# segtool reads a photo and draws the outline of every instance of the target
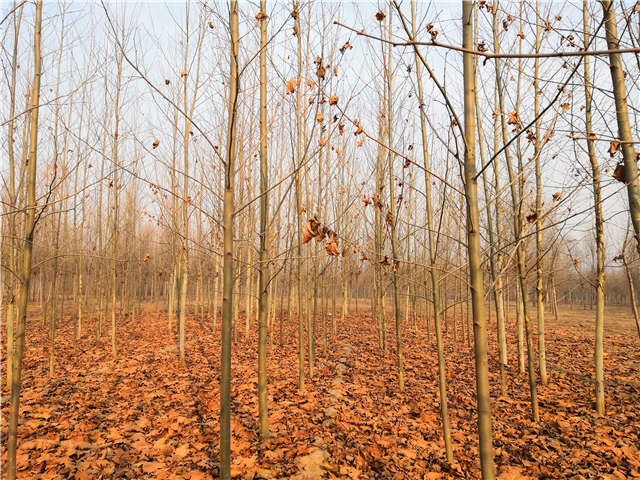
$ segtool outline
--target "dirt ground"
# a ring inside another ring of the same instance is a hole
[[[471,346],[449,334],[446,340],[448,398],[456,464],[446,464],[440,426],[436,352],[432,336],[427,336],[423,321],[404,327],[406,385],[401,393],[397,386],[393,322],[389,319],[389,348],[386,354],[378,348],[376,330],[369,315],[351,313],[339,327],[337,337],[324,348],[322,322],[318,321],[317,355],[314,376],[307,380],[304,392],[297,389],[297,326],[284,315],[284,343],[279,343],[277,326],[269,354],[269,400],[272,439],[261,445],[257,440],[256,359],[255,334],[245,340],[242,327],[233,348],[232,435],[233,470],[237,478],[323,478],[400,479],[479,478],[475,405],[474,363]],[[209,317],[202,323],[190,317],[187,327],[187,367],[178,367],[175,339],[164,313],[146,313],[142,318],[118,321],[118,361],[112,360],[108,327],[100,341],[95,340],[95,319],[87,320],[77,354],[73,354],[71,320],[60,322],[56,339],[55,376],[49,379],[47,330],[37,320],[28,322],[18,451],[19,479],[173,478],[178,479],[206,479],[218,476],[220,338]],[[550,385],[538,387],[541,416],[540,424],[531,423],[527,376],[519,373],[514,321],[508,323],[509,365],[508,398],[499,398],[495,335],[490,336],[494,452],[497,472],[502,479],[532,478],[611,479],[640,478],[640,345],[629,310],[620,308],[607,310],[605,349],[607,415],[599,416],[593,412],[593,311],[564,308],[558,322],[547,311],[547,355]],[[8,408],[6,383],[3,371],[2,437],[4,466]],[[2,364],[7,364],[3,343]]]

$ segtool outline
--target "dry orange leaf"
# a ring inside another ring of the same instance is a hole
[[[297,85],[297,82],[295,78],[291,78],[287,83],[286,86],[287,92],[288,94],[293,93],[294,93]]]

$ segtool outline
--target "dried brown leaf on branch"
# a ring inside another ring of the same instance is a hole
[[[303,237],[303,243],[308,243],[312,239],[318,234],[318,228],[320,224],[317,221],[315,217],[311,217],[306,223],[304,228]]]
[[[515,112],[510,112],[509,111],[508,116],[507,124],[512,125],[520,125],[519,113]]]
[[[349,50],[353,49],[352,45],[347,41],[339,50],[341,54],[343,54],[347,51],[345,50]]]
[[[377,193],[375,193],[372,198],[373,203],[378,209],[382,209],[383,208],[383,204],[382,203],[379,199],[379,197]]]
[[[155,139],[153,142],[152,147],[154,149],[156,149],[159,145],[160,144],[159,140]]]
[[[260,20],[268,18],[268,16],[265,12],[261,11],[256,15],[255,19]]]
[[[316,121],[320,123],[323,122],[324,118],[324,116],[322,112],[319,112],[316,116]]]
[[[621,145],[619,141],[615,140],[611,142],[610,141],[610,146],[608,152],[609,150],[610,157],[614,157],[616,152],[621,151]]]
[[[330,96],[329,99],[329,105],[336,105],[338,102],[338,97],[336,96]]]
[[[295,78],[291,78],[287,83],[286,85],[287,93],[288,94],[294,93],[297,85],[297,81]]]
[[[527,132],[527,140],[530,144],[531,143],[535,142],[536,138],[536,136],[533,131],[532,129],[528,129]]]
[[[329,229],[325,226],[318,223],[318,225],[316,228],[317,232],[315,238],[317,242],[321,242],[326,236],[329,231]]]
[[[326,244],[326,250],[328,254],[334,256],[334,255],[338,255],[340,252],[338,248],[337,239],[337,235],[334,231],[329,231],[328,236],[328,240]]]
[[[615,168],[612,177],[616,180],[625,184],[626,180],[624,169],[624,164],[622,163],[618,163]]]
[[[357,128],[354,134],[356,136],[362,133],[363,132],[363,128],[360,124],[358,120],[357,120],[354,122]]]
[[[529,213],[526,217],[527,222],[531,224],[535,223],[537,220],[538,216],[536,212]]]
[[[377,12],[375,16],[377,21],[380,22],[381,22],[386,18],[386,14],[382,11],[381,10]]]

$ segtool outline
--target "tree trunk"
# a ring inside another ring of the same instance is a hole
[[[624,180],[627,186],[628,200],[631,220],[634,230],[637,251],[640,255],[640,184],[638,180],[638,171],[637,162],[629,120],[626,91],[620,53],[609,53],[609,62],[613,88],[619,137],[623,154],[624,170]],[[611,0],[601,0],[605,24],[607,47],[611,50],[619,49],[619,41],[617,37],[617,29],[614,4]]]
[[[17,468],[16,462],[18,421],[23,358],[28,295],[31,276],[32,254],[36,215],[36,176],[39,104],[41,73],[41,51],[42,0],[37,0],[34,30],[34,76],[32,85],[31,100],[32,104],[28,163],[25,167],[27,171],[26,184],[26,199],[28,208],[26,212],[23,249],[19,274],[20,278],[18,289],[17,312],[14,353],[12,361],[12,381],[10,393],[10,405],[7,440],[7,480],[15,480]]]
[[[603,352],[605,292],[605,264],[604,221],[602,209],[602,198],[599,167],[592,135],[592,105],[590,68],[589,56],[583,57],[584,67],[585,111],[585,122],[588,152],[592,171],[592,180],[594,196],[594,207],[596,238],[596,279],[594,284],[596,299],[595,338],[594,358],[595,378],[595,403],[596,411],[603,415],[605,410]],[[588,0],[583,0],[583,16],[584,42],[585,48],[590,42],[588,29],[589,25]]]
[[[536,305],[538,332],[538,359],[541,385],[547,385],[548,377],[546,363],[544,308],[543,267],[542,209],[542,188],[541,155],[541,134],[539,112],[540,108],[538,79],[539,75],[539,59],[535,59],[533,84],[534,94],[535,135],[534,147],[536,190],[535,212],[536,216],[535,226],[536,230]],[[540,39],[541,29],[540,22],[536,22],[535,52],[538,53],[540,49]],[[539,18],[539,11],[538,0],[536,0],[536,18]]]
[[[398,385],[400,390],[404,390],[404,366],[402,336],[402,316],[399,298],[399,291],[398,270],[400,263],[398,256],[398,245],[396,228],[399,212],[396,208],[394,171],[393,165],[394,153],[392,152],[393,146],[392,75],[391,60],[391,48],[389,44],[387,47],[387,57],[385,63],[385,72],[387,91],[386,101],[387,101],[386,111],[387,125],[388,153],[387,157],[389,182],[389,223],[391,234],[392,278],[396,339],[396,348],[398,379]],[[388,32],[389,40],[392,41],[392,11],[390,7],[388,18]]]
[[[483,480],[491,480],[495,477],[493,455],[490,399],[488,369],[488,345],[486,323],[483,278],[480,239],[480,218],[478,204],[475,151],[476,140],[475,133],[475,123],[476,79],[473,54],[463,53],[464,86],[464,129],[465,151],[464,174],[467,211],[467,240],[473,315],[478,416],[479,450]],[[463,48],[473,50],[473,3],[469,0],[462,0]]]
[[[258,327],[258,400],[259,428],[260,440],[267,440],[269,433],[267,378],[267,324],[268,302],[269,269],[268,258],[268,182],[267,133],[268,129],[267,120],[267,73],[266,69],[267,53],[267,16],[263,14],[260,23],[261,40],[260,63],[260,212],[260,238],[259,271]],[[260,0],[260,12],[266,12],[266,0]]]

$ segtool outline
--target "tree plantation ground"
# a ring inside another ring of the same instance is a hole
[[[237,478],[408,478],[479,478],[473,355],[458,321],[457,341],[452,330],[445,337],[450,413],[455,463],[450,467],[445,460],[439,413],[436,352],[432,334],[428,335],[423,318],[405,323],[405,390],[398,392],[392,344],[386,355],[379,349],[375,324],[360,304],[360,314],[353,310],[338,327],[335,341],[328,321],[328,343],[325,352],[322,318],[317,318],[317,360],[314,378],[307,378],[305,391],[297,390],[297,319],[276,314],[268,358],[270,439],[262,444],[257,440],[256,337],[253,327],[247,339],[239,328],[232,353],[232,474]],[[220,330],[212,327],[212,317],[187,316],[187,364],[183,369],[178,366],[175,332],[169,333],[166,312],[149,311],[119,323],[118,360],[112,360],[109,336],[95,341],[95,317],[86,320],[76,354],[73,350],[73,323],[68,316],[58,326],[54,377],[49,379],[48,336],[36,310],[30,313],[25,357],[18,450],[18,479],[168,478],[215,479],[219,474],[219,410]],[[558,322],[548,314],[547,351],[550,385],[538,387],[541,416],[540,424],[531,423],[526,373],[519,375],[513,309],[507,321],[509,358],[508,397],[499,397],[495,336],[489,338],[490,375],[495,459],[499,478],[602,478],[619,479],[640,478],[640,346],[628,308],[608,308],[605,339],[606,415],[598,415],[593,409],[593,311],[581,307],[561,308]],[[2,401],[2,438],[6,439],[8,402]],[[282,317],[284,343],[280,344],[278,328]],[[6,352],[3,346],[2,361],[5,366]],[[3,384],[3,401],[8,392]]]

